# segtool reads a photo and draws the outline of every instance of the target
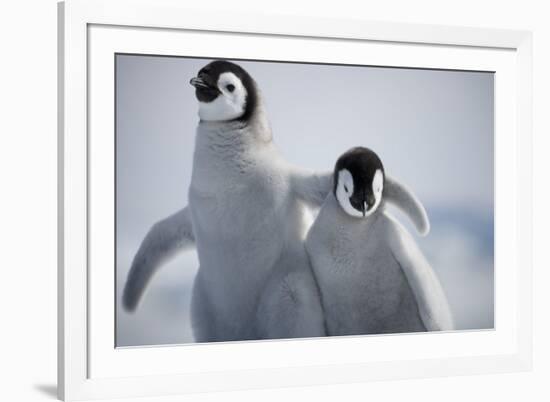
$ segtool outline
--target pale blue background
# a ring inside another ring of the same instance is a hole
[[[338,156],[353,145],[369,146],[379,154],[387,170],[414,189],[427,208],[433,229],[427,238],[416,238],[439,276],[447,294],[459,329],[493,328],[493,172],[493,111],[494,99],[493,74],[489,73],[250,62],[239,62],[256,80],[263,91],[274,133],[275,141],[287,159],[303,166],[321,170],[331,169]],[[153,223],[179,209],[187,203],[197,111],[193,88],[187,83],[209,60],[163,57],[117,56],[117,289],[120,296],[131,260],[146,232]],[[198,263],[194,252],[188,252],[158,272],[137,312],[130,315],[124,312],[117,299],[117,345],[121,346],[188,342],[192,340],[189,319],[190,290]]]

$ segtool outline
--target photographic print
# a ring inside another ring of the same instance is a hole
[[[115,137],[116,347],[360,335],[375,335],[463,330],[489,330],[494,328],[494,74],[490,72],[215,59],[127,54],[115,55]]]

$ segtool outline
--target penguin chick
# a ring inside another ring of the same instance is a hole
[[[434,272],[414,240],[404,227],[389,214],[385,207],[385,171],[379,156],[370,149],[359,147],[350,150],[340,157],[335,166],[333,192],[327,197],[307,237],[306,247],[321,294],[328,335],[352,335],[447,330],[453,329],[452,317],[445,294]]]
[[[129,274],[124,295],[125,306],[130,310],[135,307],[144,288],[158,266],[180,248],[195,244],[200,264],[193,286],[191,305],[191,317],[194,339],[200,342],[325,336],[325,329],[319,294],[304,246],[307,223],[306,204],[319,202],[331,187],[332,175],[318,175],[295,167],[286,162],[273,142],[271,130],[258,87],[250,75],[238,65],[219,59],[203,67],[189,82],[195,89],[200,121],[197,126],[188,206],[183,211],[155,226],[146,237],[136,256]]]

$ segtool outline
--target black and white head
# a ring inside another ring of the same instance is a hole
[[[201,69],[198,73],[198,75],[190,80],[190,84],[196,88],[196,97],[199,102],[199,116],[202,121],[218,121],[247,120],[252,114],[257,104],[257,92],[255,82],[251,77],[243,68],[236,64],[222,60],[218,60],[210,63]]]
[[[368,148],[360,147],[356,147],[351,149],[342,155],[338,160],[335,167],[334,176],[334,194],[339,204],[345,212],[349,215],[360,218],[369,216],[376,211],[381,202],[385,178],[384,168],[380,159],[377,154]]]

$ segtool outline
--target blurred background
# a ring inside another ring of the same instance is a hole
[[[424,204],[430,217],[432,228],[427,238],[415,237],[440,279],[448,297],[458,329],[493,329],[494,294],[493,233],[493,134],[494,78],[492,73],[238,61],[256,80],[263,92],[276,142],[285,157],[292,162],[317,170],[330,170],[340,154],[353,146],[368,146],[379,154],[388,172],[411,187]],[[161,269],[153,279],[137,311],[130,315],[121,308],[120,297],[133,256],[151,225],[187,204],[198,105],[189,81],[210,59],[117,55],[117,94],[117,173],[117,256],[116,267],[117,305],[116,346],[131,346],[193,342],[189,318],[190,295],[198,264],[195,252],[186,252]],[[414,235],[414,230],[405,218],[395,213]]]

